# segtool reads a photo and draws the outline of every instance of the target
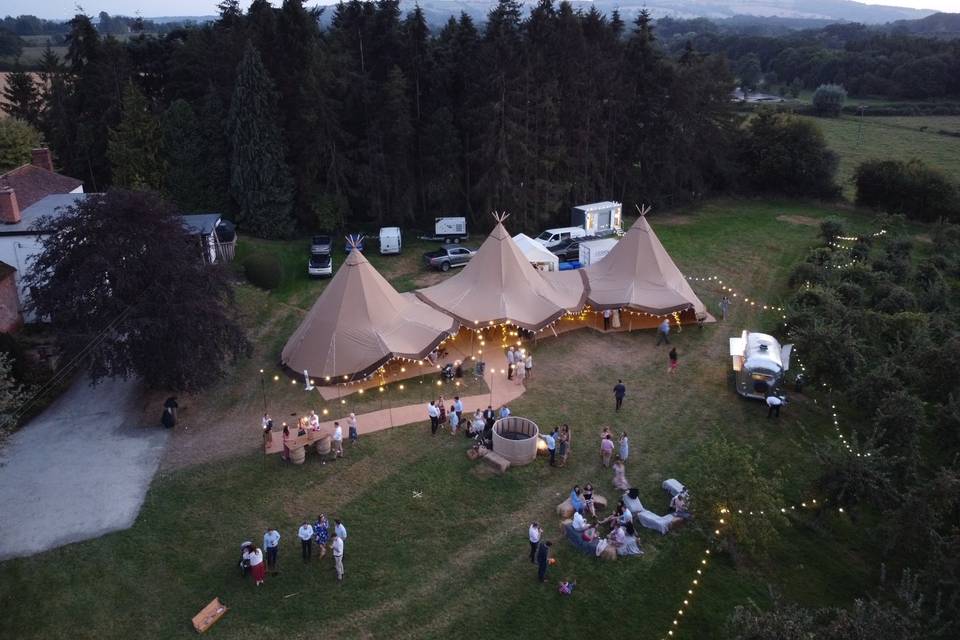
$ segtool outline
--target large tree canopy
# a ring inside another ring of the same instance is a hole
[[[201,388],[220,377],[229,365],[249,347],[236,315],[228,273],[222,267],[204,264],[198,238],[187,233],[180,218],[169,205],[154,193],[114,190],[104,195],[91,195],[55,217],[38,221],[37,226],[49,233],[43,236],[42,248],[25,280],[32,293],[27,309],[49,320],[68,351],[91,347],[86,355],[94,381],[106,376],[140,375],[151,387],[188,390]]]

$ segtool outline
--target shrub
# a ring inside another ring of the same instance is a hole
[[[263,289],[270,290],[278,288],[282,280],[282,269],[279,260],[273,255],[261,253],[257,253],[250,256],[244,263],[245,274],[248,281],[252,284]]]
[[[843,229],[842,224],[840,221],[833,219],[828,219],[821,222],[819,227],[821,236],[826,243],[836,242],[837,237],[843,235]]]
[[[823,84],[818,87],[813,94],[812,103],[817,114],[822,116],[831,117],[837,117],[840,113],[847,96],[846,91],[842,86],[834,84]]]
[[[912,219],[924,221],[934,221],[941,218],[949,220],[960,219],[960,198],[955,187],[944,174],[917,159],[912,159],[906,162],[895,160],[878,160],[865,162],[858,166],[854,175],[857,204],[875,209],[881,209],[894,213],[901,213]]]

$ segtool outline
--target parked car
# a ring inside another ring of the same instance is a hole
[[[379,236],[380,254],[398,254],[401,252],[402,244],[401,232],[399,227],[385,227],[380,229]]]
[[[321,254],[330,254],[332,247],[331,237],[328,235],[314,235],[311,240],[310,251],[310,255]]]
[[[577,238],[569,238],[562,241],[558,244],[550,248],[550,251],[557,256],[560,262],[569,262],[579,260],[579,248],[581,239]]]
[[[318,277],[331,276],[333,272],[332,258],[330,254],[317,253],[310,256],[308,260],[308,275],[311,277]]]
[[[427,266],[431,268],[435,268],[444,272],[448,271],[452,267],[462,267],[468,263],[475,253],[475,251],[465,247],[453,246],[451,247],[445,246],[437,250],[423,254]]]
[[[572,238],[582,238],[587,235],[586,231],[581,227],[566,227],[562,228],[555,228],[546,230],[534,239],[539,242],[544,246],[549,249],[557,245],[564,240]]]

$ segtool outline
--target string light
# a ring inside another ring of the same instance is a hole
[[[720,286],[721,290],[733,298],[740,298],[746,303],[755,308],[759,307],[761,310],[783,312],[785,307],[776,304],[764,303],[755,299],[751,300],[748,296],[744,296],[738,293],[729,285],[725,285],[719,276],[706,276],[702,277],[694,276],[685,276],[687,280],[698,282],[715,283]]]

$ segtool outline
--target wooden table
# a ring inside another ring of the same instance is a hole
[[[292,437],[287,440],[287,447],[292,448],[298,446],[303,446],[308,447],[317,441],[327,437],[332,437],[333,431],[332,429],[322,427],[317,430],[308,429],[305,435]],[[264,454],[270,454],[279,453],[283,451],[283,432],[280,430],[264,434]]]

